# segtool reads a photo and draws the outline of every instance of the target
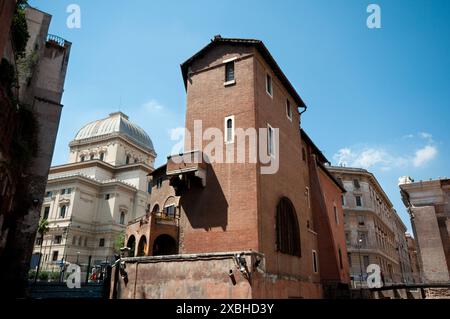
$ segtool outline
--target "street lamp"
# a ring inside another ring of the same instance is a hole
[[[362,290],[363,282],[362,284],[363,278],[362,280],[363,275],[363,271],[361,258],[361,254],[362,238],[359,238],[358,241],[358,252],[359,256],[360,270],[360,296],[362,299]]]

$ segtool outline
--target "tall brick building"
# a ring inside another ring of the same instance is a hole
[[[186,130],[194,134],[186,134],[184,153],[168,157],[167,164],[151,173],[153,182],[149,215],[130,223],[127,229],[127,243],[133,255],[146,257],[125,258],[119,275],[119,269],[114,277],[113,296],[121,298],[217,298],[316,298],[337,296],[348,288],[349,276],[343,226],[343,215],[340,200],[343,188],[324,166],[328,161],[300,127],[301,115],[307,108],[261,40],[227,39],[217,36],[209,44],[181,65],[182,73],[187,93]],[[215,149],[214,156],[221,154],[232,160],[218,161],[207,157],[205,153],[211,139],[203,139],[195,135],[199,122],[203,130],[218,128],[223,132]],[[259,144],[251,148],[251,134],[245,137],[245,162],[236,160],[241,150],[239,131],[256,130],[266,128],[266,135],[259,130]],[[255,153],[269,158],[270,163],[252,159]],[[269,173],[262,173],[273,164],[277,168]]]

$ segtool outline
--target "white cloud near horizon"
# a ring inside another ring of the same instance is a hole
[[[434,142],[431,134],[429,133],[422,132],[415,135],[410,134],[402,137],[405,138],[412,138],[416,136],[426,141],[427,145],[415,150],[413,153],[400,155],[388,150],[387,147],[377,146],[363,146],[345,147],[338,150],[333,156],[338,165],[357,167],[367,169],[377,167],[382,171],[388,171],[394,168],[404,168],[409,166],[413,166],[417,168],[424,166],[437,157],[438,149]]]
[[[143,104],[143,108],[147,111],[152,112],[164,109],[164,106],[157,101],[158,100],[152,99],[147,102]]]
[[[438,152],[437,147],[433,145],[428,145],[416,151],[415,154],[413,161],[413,165],[416,167],[420,167],[427,163],[435,158]]]

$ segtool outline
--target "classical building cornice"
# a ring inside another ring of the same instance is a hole
[[[142,162],[138,163],[128,164],[117,166],[112,165],[106,162],[102,161],[98,159],[90,160],[80,162],[70,163],[51,167],[48,175],[59,173],[71,171],[80,169],[84,168],[97,167],[110,171],[112,173],[117,173],[123,171],[127,171],[131,170],[140,169],[147,173],[151,173],[154,169],[152,167]]]

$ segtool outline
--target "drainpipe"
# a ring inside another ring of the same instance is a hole
[[[307,107],[308,106],[304,105],[302,106],[297,107],[300,108],[304,108],[304,110],[300,112],[300,115],[302,115],[305,111],[306,113]]]
[[[298,109],[302,108],[304,109],[300,112],[299,113],[300,117],[299,115],[299,126],[301,123],[301,116],[305,111],[306,113],[307,107],[308,106],[304,105],[302,106],[298,106]]]

